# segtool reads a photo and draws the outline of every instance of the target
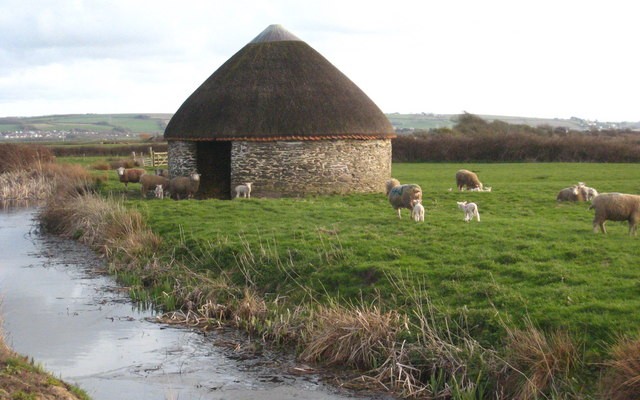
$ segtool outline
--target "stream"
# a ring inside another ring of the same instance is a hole
[[[34,219],[37,208],[0,208],[0,319],[7,344],[19,353],[29,357],[57,377],[83,388],[94,400],[153,399],[250,399],[263,400],[310,399],[327,400],[372,398],[371,394],[354,393],[328,383],[332,377],[300,364],[290,355],[262,350],[250,356],[238,349],[251,343],[237,331],[225,330],[204,333],[185,328],[171,327],[153,322],[154,311],[141,309],[131,302],[127,291],[118,285],[113,278],[103,273],[104,263],[96,254],[76,242],[38,233]],[[379,399],[391,397],[374,396]]]

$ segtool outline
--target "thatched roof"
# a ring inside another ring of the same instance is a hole
[[[233,56],[209,77],[179,108],[166,127],[165,138],[169,140],[319,140],[333,138],[355,138],[366,139],[395,137],[393,128],[384,114],[357,86],[315,50],[279,25],[271,25]]]

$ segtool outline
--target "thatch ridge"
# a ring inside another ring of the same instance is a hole
[[[384,114],[354,83],[321,55],[303,41],[288,40],[250,42],[210,76],[181,106],[170,121],[165,131],[165,138],[172,140],[245,140],[253,138],[260,140],[280,140],[284,137],[293,137],[304,140],[316,140],[324,138],[349,138],[364,137],[389,138],[396,137],[393,128]]]

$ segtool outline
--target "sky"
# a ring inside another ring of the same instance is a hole
[[[319,52],[363,90],[385,113],[414,113],[499,115],[550,118],[579,118],[603,121],[640,121],[640,52],[638,48],[638,8],[634,0],[395,0],[309,0],[200,0],[0,0],[0,117],[98,113],[174,113],[188,96],[227,60],[271,24],[279,24]]]

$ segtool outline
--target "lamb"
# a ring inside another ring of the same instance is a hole
[[[170,194],[172,199],[180,200],[182,198],[192,198],[199,188],[200,178],[200,174],[196,173],[192,173],[189,177],[185,176],[175,177],[169,181],[168,190],[167,190]]]
[[[250,196],[252,188],[252,184],[250,181],[249,183],[245,183],[237,186],[235,187],[236,197],[237,198],[239,198],[242,194],[242,197],[246,198],[250,198]]]
[[[147,195],[148,191],[153,190],[159,185],[166,189],[169,185],[169,179],[163,176],[151,174],[143,174],[139,180],[141,184],[141,194],[144,199]]]
[[[466,222],[468,222],[473,219],[474,215],[476,217],[478,222],[480,221],[480,215],[479,213],[477,204],[472,202],[468,204],[467,200],[462,202],[457,202],[458,207],[463,211],[465,215],[464,220]]]
[[[479,188],[481,191],[483,188],[483,184],[479,180],[476,174],[470,171],[465,169],[461,169],[456,172],[456,183],[459,191],[462,191],[466,186],[466,189],[474,189]]]
[[[159,184],[161,185],[156,185],[154,192],[154,194],[156,198],[163,199],[164,197],[164,192],[163,185]]]
[[[636,235],[637,225],[640,220],[640,195],[616,193],[603,193],[594,198],[589,209],[595,209],[595,213],[593,223],[593,229],[594,233],[598,233],[598,226],[603,234],[606,234],[605,224],[607,220],[616,221],[628,221],[630,235]]]
[[[425,211],[424,207],[421,203],[421,200],[415,200],[414,203],[413,207],[411,211],[411,218],[416,222],[424,222],[424,217]]]
[[[128,183],[138,183],[142,175],[145,174],[145,170],[141,169],[125,169],[124,167],[120,167],[116,170],[119,177],[120,182],[124,183],[126,188],[128,185]]]
[[[397,210],[398,218],[401,218],[401,209],[406,208],[412,210],[416,201],[422,201],[422,191],[419,185],[415,184],[407,184],[401,185],[397,179],[393,178],[386,182],[386,194],[392,207]]]

